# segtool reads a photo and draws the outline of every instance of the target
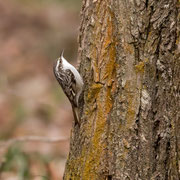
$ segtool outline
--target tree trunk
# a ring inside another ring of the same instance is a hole
[[[180,39],[179,35],[180,21],[180,1],[174,0],[110,0],[83,0],[81,25],[79,39],[79,47],[80,71],[85,83],[80,112],[81,116],[81,123],[80,127],[77,125],[72,129],[70,151],[64,175],[64,180],[76,180],[80,179],[85,180],[150,180],[176,180],[180,179],[180,127],[179,114],[180,100],[179,102],[180,78]]]

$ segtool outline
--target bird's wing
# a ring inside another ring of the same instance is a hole
[[[55,75],[57,80],[61,86],[64,92],[70,101],[73,106],[77,107],[76,96],[76,82],[75,77],[71,70],[67,69],[68,70],[60,71],[57,73],[55,71]]]
[[[77,92],[76,87],[76,82],[75,77],[71,70],[68,69],[64,71],[66,71],[66,80],[69,91],[69,94],[68,94],[71,99],[74,103],[75,106],[77,106],[76,97]]]

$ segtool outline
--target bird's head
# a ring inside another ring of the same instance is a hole
[[[61,53],[59,59],[58,57],[54,63],[54,69],[53,67],[54,71],[58,72],[62,66],[63,58],[63,57],[64,49]]]
[[[59,58],[57,60],[57,64],[58,62],[61,66],[64,60],[65,61],[63,54],[64,56],[64,48],[61,53]]]
[[[59,58],[57,58],[56,63],[56,67],[57,69],[61,67],[64,60],[63,53],[64,55],[64,49],[61,53]]]

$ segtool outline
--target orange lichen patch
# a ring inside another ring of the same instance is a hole
[[[111,26],[109,27],[108,25],[108,30],[106,38],[104,42],[103,47],[105,49],[111,44],[112,40],[113,39],[109,38],[109,36],[108,36],[110,32],[109,33]]]
[[[94,28],[92,36],[91,34],[92,44],[90,46],[92,54],[91,53],[92,65],[94,76],[94,80],[95,82],[99,82],[100,80],[100,74],[101,68],[99,66],[102,59],[103,61],[103,58],[101,56],[102,47],[101,49],[102,38],[102,34],[101,30],[103,29],[105,17],[107,13],[106,7],[105,6],[106,4],[99,2],[97,2],[95,8],[97,13],[97,17],[95,18],[99,19],[95,21]]]
[[[85,99],[87,102],[88,103],[95,100],[96,98],[97,100],[97,96],[100,90],[103,86],[104,85],[97,83],[96,83],[92,84],[92,85],[89,89],[87,96]]]
[[[104,75],[108,77],[108,85],[109,87],[112,83],[113,78],[114,79],[113,75],[115,72],[116,65],[115,62],[115,52],[116,54],[115,49],[115,47],[114,46],[110,48],[109,53],[109,60],[106,65],[105,70],[106,74]]]
[[[135,64],[135,69],[136,73],[144,73],[144,70],[145,62],[139,62],[136,66]]]
[[[110,15],[107,19],[107,26],[106,30],[105,39],[103,44],[103,48],[106,49],[111,43],[112,41],[113,43],[113,39],[112,35],[113,31],[113,27]]]
[[[102,80],[106,80],[107,78],[108,82],[107,83],[109,87],[112,83],[113,77],[113,73],[115,70],[115,61],[116,55],[115,44],[115,40],[113,36],[113,25],[111,16],[110,15],[107,19],[107,25],[106,29],[105,36],[102,48],[101,54],[101,58],[100,65],[103,60],[105,63],[106,64],[102,67],[101,74]]]

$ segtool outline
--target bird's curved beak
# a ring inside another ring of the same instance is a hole
[[[64,54],[64,48],[61,52],[60,57],[62,58]]]

